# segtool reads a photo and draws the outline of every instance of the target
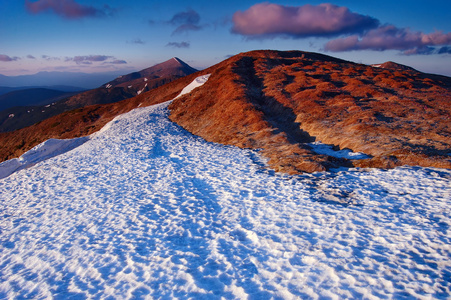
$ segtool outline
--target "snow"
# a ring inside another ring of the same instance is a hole
[[[137,95],[139,95],[145,90],[148,85],[147,82],[144,87],[142,88],[144,89],[139,90],[137,93]]]
[[[316,141],[316,142],[311,143],[307,144],[313,149],[313,151],[319,154],[323,154],[338,158],[343,158],[356,160],[361,159],[366,159],[371,157],[361,152],[353,152],[352,150],[346,149],[335,151],[337,150],[333,150],[333,146]]]
[[[90,138],[87,137],[81,137],[81,138],[58,140],[59,139],[50,139],[38,145],[18,158],[13,159],[0,163],[0,179],[8,176],[13,173],[22,169],[27,168],[37,163],[47,159],[71,150],[77,147],[85,142]]]
[[[190,299],[381,299],[446,299],[451,293],[451,170],[403,166],[392,170],[353,169],[296,176],[275,173],[266,168],[258,152],[210,143],[189,133],[168,120],[167,102],[156,106],[139,108],[116,118],[78,147],[38,163],[0,180],[0,299]]]
[[[177,98],[181,97],[181,96],[189,93],[196,88],[203,85],[208,79],[209,78],[211,74],[208,74],[197,77],[192,83],[191,83],[182,90],[180,94],[175,98]]]

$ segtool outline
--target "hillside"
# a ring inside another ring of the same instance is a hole
[[[211,77],[204,87],[187,96],[177,99],[170,105],[171,119],[189,131],[210,141],[247,148],[262,149],[262,154],[269,159],[269,165],[276,170],[291,173],[319,171],[341,166],[377,167],[388,168],[407,164],[451,168],[450,150],[451,146],[451,78],[426,74],[407,68],[393,70],[393,63],[387,64],[391,69],[358,64],[315,53],[300,52],[254,51],[235,56],[210,69]],[[343,149],[347,149],[372,155],[371,159],[357,160],[338,159],[314,153],[307,142],[318,141]]]
[[[392,63],[385,65],[391,68],[362,65],[320,54],[296,51],[285,52],[273,51],[253,51],[237,55],[205,70],[175,81],[130,99],[112,104],[90,106],[63,114],[11,134],[6,133],[0,134],[0,141],[4,146],[0,154],[2,160],[19,156],[27,150],[48,138],[68,138],[82,136],[96,131],[118,114],[126,112],[136,107],[158,103],[171,99],[196,76],[211,73],[210,79],[203,87],[173,101],[169,107],[171,120],[194,134],[202,137],[208,141],[253,149],[260,149],[262,155],[268,159],[269,166],[278,171],[293,174],[318,171],[344,166],[391,168],[402,165],[414,165],[450,168],[451,125],[449,119],[451,108],[451,78],[427,74],[406,68],[394,68]],[[372,158],[355,160],[316,153],[310,143],[315,141],[329,144],[338,149],[349,149],[367,154]],[[117,85],[123,84],[118,80]]]
[[[91,105],[112,103],[131,98],[145,92],[197,71],[179,59],[173,58],[167,61],[145,69],[140,71],[121,76],[95,89],[76,94],[60,101],[53,103],[49,106],[17,107],[11,107],[4,111],[0,115],[0,132],[9,132],[23,128],[70,110],[76,109]]]

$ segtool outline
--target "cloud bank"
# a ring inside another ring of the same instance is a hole
[[[190,47],[190,43],[188,42],[169,42],[166,46],[166,47],[181,48],[188,48]]]
[[[389,50],[400,50],[404,54],[408,55],[417,54],[431,54],[435,53],[440,54],[446,53],[446,47],[436,50],[433,46],[445,46],[451,44],[451,33],[445,33],[438,31],[428,34],[416,31],[412,31],[407,28],[398,28],[392,25],[385,25],[369,31],[362,35],[353,35],[329,41],[323,48],[328,51],[333,51],[372,50],[380,51]]]
[[[371,17],[351,12],[347,7],[340,7],[332,4],[306,5],[297,7],[266,3],[261,3],[253,6],[243,12],[239,11],[234,14],[232,19],[233,23],[232,32],[243,35],[249,38],[273,38],[279,36],[298,38],[316,36],[338,36],[342,34],[356,33],[360,33],[372,28],[376,28],[379,24],[378,20]]]
[[[78,19],[86,17],[101,17],[105,16],[109,14],[107,11],[112,9],[105,5],[103,10],[98,9],[91,6],[82,5],[73,0],[40,0],[33,2],[26,0],[25,3],[26,8],[29,12],[33,14],[37,14],[49,11],[54,13],[64,18],[71,19]]]
[[[128,63],[124,60],[119,60],[112,56],[102,55],[87,55],[89,56],[84,56],[66,57],[65,61],[68,62],[74,62],[78,65],[91,65],[95,63],[103,62],[103,64],[126,64]]]
[[[451,54],[451,33],[445,33],[439,30],[428,34],[417,31],[413,31],[408,28],[401,28],[388,24],[382,24],[378,19],[350,11],[347,7],[341,7],[331,4],[327,4],[296,6],[286,6],[268,3],[260,3],[252,6],[245,11],[238,11],[233,15],[231,32],[242,35],[248,39],[289,38],[326,37],[336,38],[325,43],[324,50],[333,52],[363,50],[383,51],[388,50],[397,50],[406,55]]]

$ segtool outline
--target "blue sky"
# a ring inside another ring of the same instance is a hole
[[[196,68],[204,68],[221,61],[231,55],[250,50],[263,49],[314,51],[366,64],[379,63],[391,60],[411,66],[421,71],[451,76],[451,0],[375,1],[276,1],[267,2],[241,0],[223,1],[135,1],[49,0],[0,0],[0,74],[9,75],[32,74],[41,71],[103,72],[110,71],[128,72],[142,69],[176,56]]]

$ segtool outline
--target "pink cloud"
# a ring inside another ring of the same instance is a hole
[[[16,61],[20,59],[21,58],[14,56],[16,57],[11,57],[7,55],[1,54],[0,55],[0,62],[7,62]]]
[[[88,56],[84,56],[66,57],[64,61],[69,62],[73,61],[78,65],[93,65],[91,64],[102,62],[102,64],[126,64],[128,63],[124,60],[116,59],[115,57],[106,55],[86,55]]]
[[[26,0],[25,5],[28,11],[34,14],[36,14],[47,11],[51,11],[65,18],[72,19],[77,19],[85,17],[91,17],[104,16],[105,12],[90,6],[81,5],[73,0],[39,0],[35,2],[31,2],[30,0]]]
[[[308,5],[294,7],[268,3],[261,3],[252,6],[247,10],[243,12],[238,10],[233,16],[233,25],[232,32],[252,38],[271,38],[279,36],[285,36],[297,38],[312,36],[337,36],[343,34],[361,33],[369,29],[377,27],[380,23],[377,19],[352,12],[347,7],[341,7],[331,4]]]
[[[77,64],[91,64],[94,62],[102,62],[114,57],[110,56],[102,55],[90,55],[88,56],[76,56],[72,58],[66,58],[66,61],[73,61]]]
[[[414,54],[429,54],[434,53],[434,48],[430,48],[433,46],[445,46],[451,44],[451,33],[445,33],[438,31],[428,34],[422,32],[412,31],[407,28],[398,28],[392,25],[385,25],[369,31],[361,36],[357,35],[354,35],[329,41],[325,46],[325,50],[330,51],[372,50],[380,51],[389,50],[401,50],[405,54],[409,55]]]

